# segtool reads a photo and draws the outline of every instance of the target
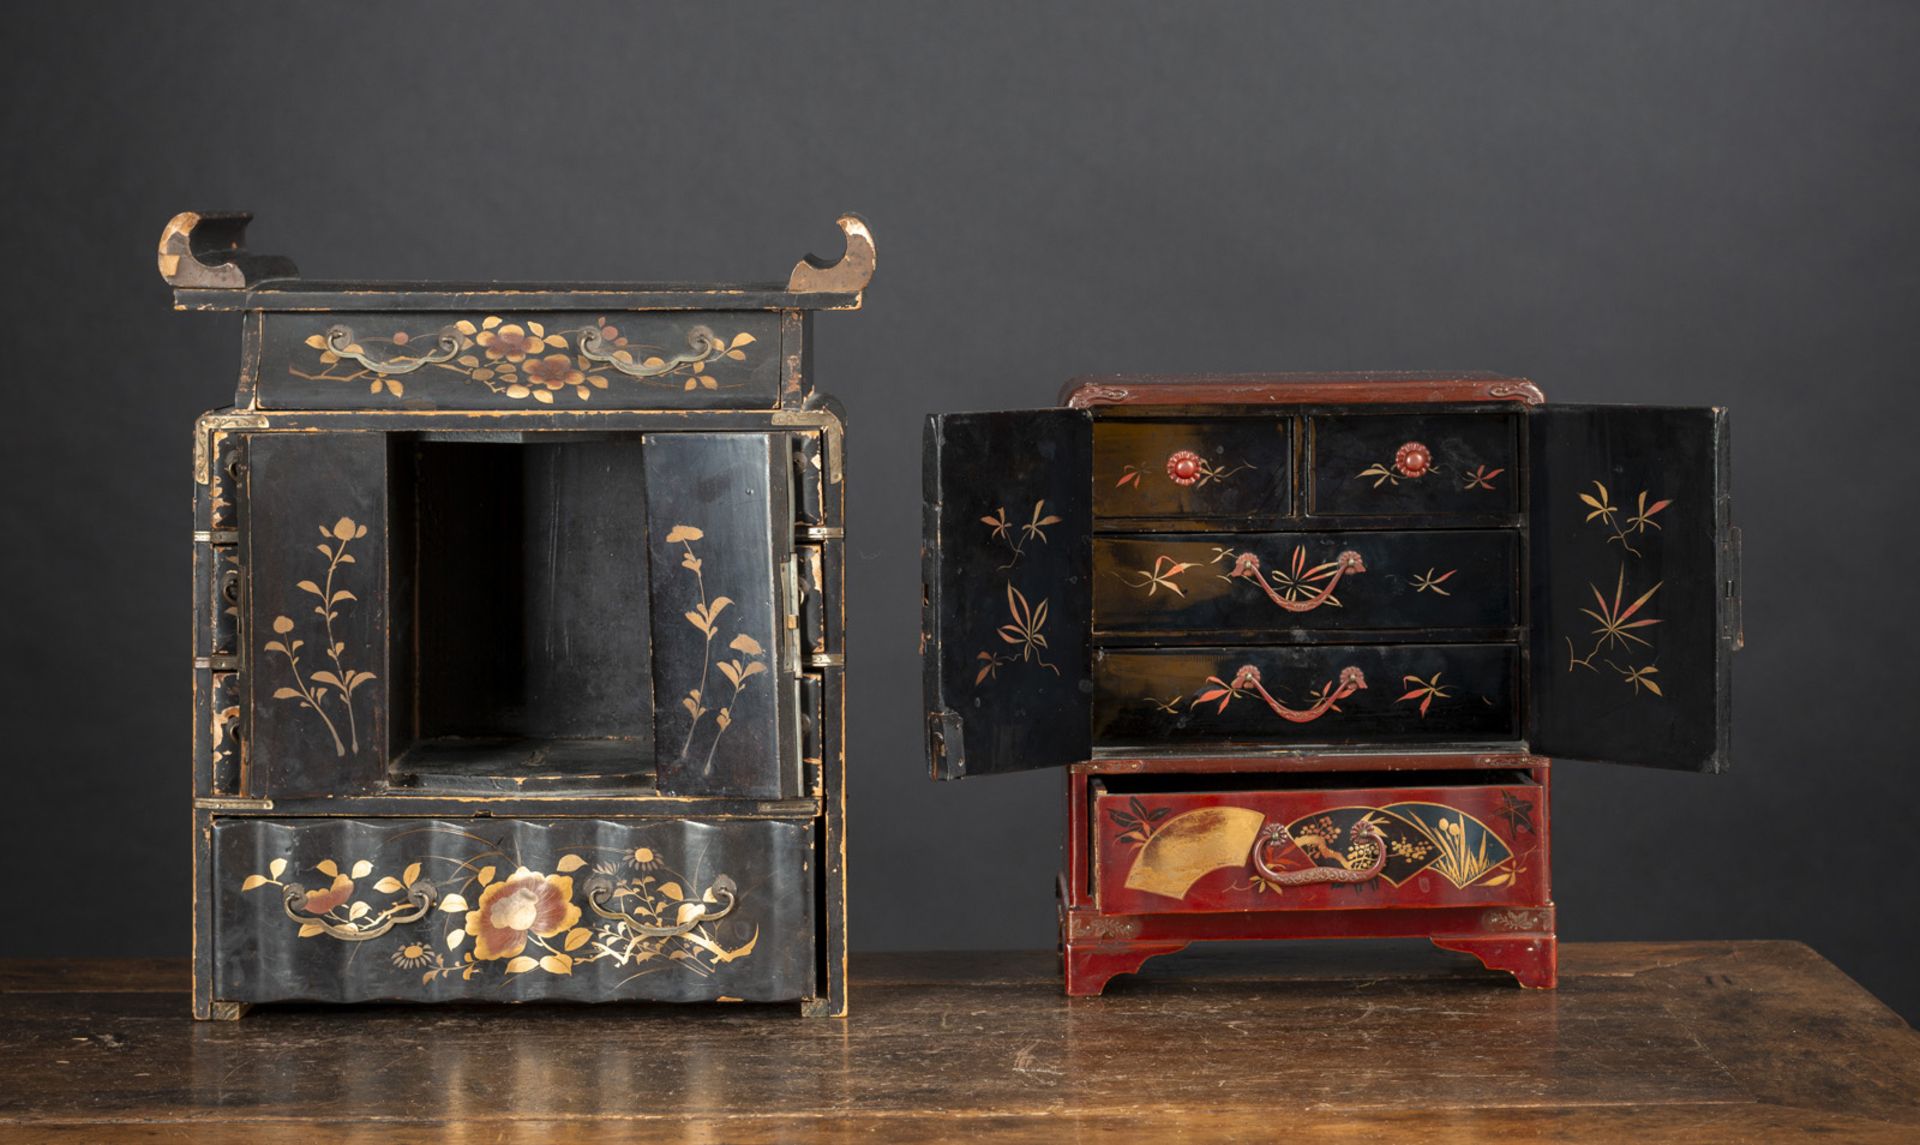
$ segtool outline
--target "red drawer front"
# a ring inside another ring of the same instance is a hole
[[[1097,904],[1104,913],[1123,914],[1533,905],[1548,901],[1545,789],[1533,783],[1473,786],[1112,793],[1096,782],[1094,789],[1094,886]]]

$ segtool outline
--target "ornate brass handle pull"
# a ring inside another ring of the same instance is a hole
[[[1257,874],[1269,883],[1280,886],[1294,886],[1324,883],[1357,883],[1367,881],[1379,875],[1387,863],[1387,846],[1384,836],[1370,818],[1362,817],[1351,830],[1355,843],[1366,842],[1371,844],[1372,855],[1366,865],[1359,868],[1314,866],[1299,870],[1279,871],[1269,866],[1265,858],[1267,847],[1283,843],[1299,845],[1283,823],[1269,823],[1255,841],[1249,860]]]
[[[372,356],[359,344],[351,327],[335,324],[327,330],[324,336],[327,349],[341,358],[350,360],[379,375],[390,376],[408,374],[425,366],[450,361],[460,352],[461,340],[452,328],[443,329],[434,339],[434,346],[427,353],[414,357],[399,355]]]
[[[686,919],[673,926],[660,926],[642,921],[631,914],[607,905],[614,888],[610,880],[598,875],[587,882],[584,889],[590,907],[599,917],[624,923],[636,934],[651,937],[669,937],[687,934],[702,924],[726,917],[736,905],[736,885],[727,875],[718,875],[707,893],[722,900],[717,904],[699,900],[684,903],[682,909],[689,905],[695,908]]]
[[[299,884],[288,884],[283,891],[283,908],[287,918],[304,925],[318,925],[326,935],[342,941],[355,942],[370,940],[385,934],[397,925],[418,921],[427,915],[438,897],[436,888],[429,881],[419,880],[406,890],[408,906],[391,908],[370,924],[363,926],[352,923],[336,923],[319,916],[296,910],[296,904],[304,903],[308,892]]]
[[[1346,550],[1339,553],[1333,561],[1302,571],[1296,563],[1294,587],[1285,595],[1277,591],[1262,572],[1259,557],[1250,551],[1238,555],[1229,577],[1248,580],[1263,590],[1274,604],[1285,611],[1297,613],[1309,612],[1328,602],[1343,577],[1367,571],[1363,559],[1356,551]],[[1317,588],[1307,590],[1310,582],[1319,582]]]
[[[656,360],[651,366],[636,358],[631,351],[614,347],[605,340],[598,325],[581,328],[577,335],[580,356],[590,361],[610,366],[624,375],[639,378],[655,377],[667,374],[680,367],[710,360],[724,353],[727,344],[704,325],[691,327],[687,333],[688,350],[674,356]]]

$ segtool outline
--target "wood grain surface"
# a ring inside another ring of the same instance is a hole
[[[1788,942],[1565,945],[1558,992],[1523,991],[1465,959],[1416,946],[1300,943],[1280,949],[1226,948],[1169,958],[1095,999],[1062,998],[1055,958],[1045,954],[874,955],[854,960],[854,1016],[843,1022],[804,1022],[775,1007],[693,1011],[640,1007],[261,1009],[243,1023],[192,1022],[184,962],[0,963],[0,1138],[9,1142],[538,1141],[927,1141],[982,1137],[1049,1144],[1095,1138],[1215,1142],[1621,1140],[1743,1141],[1820,1131],[1851,1142],[1920,1139],[1920,1038],[1899,1018],[1808,947]]]

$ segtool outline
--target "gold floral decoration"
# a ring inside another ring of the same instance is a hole
[[[372,881],[372,895],[361,892],[376,869],[368,858],[347,864],[325,857],[309,868],[329,881],[314,891],[287,881],[290,863],[286,857],[272,858],[265,873],[246,875],[239,888],[244,893],[266,886],[280,887],[285,911],[303,939],[326,935],[349,942],[381,938],[398,923],[425,925],[434,885],[423,878],[424,862],[441,863],[453,892],[439,896],[435,906],[448,925],[441,945],[416,930],[398,931],[386,961],[397,969],[420,973],[422,986],[450,976],[468,982],[496,970],[505,979],[531,973],[570,976],[578,967],[599,963],[637,975],[670,966],[707,977],[724,964],[749,956],[757,944],[757,927],[739,943],[727,945],[711,923],[730,912],[737,890],[729,877],[716,874],[704,892],[689,891],[687,879],[666,867],[652,848],[615,849],[592,867],[587,896],[596,901],[595,919],[587,919],[576,899],[575,877],[589,862],[578,852],[559,855],[551,875],[518,865],[501,877],[510,857],[486,840],[461,830],[451,833],[484,847],[464,857],[441,855],[409,862],[400,873]],[[643,868],[622,875],[622,867],[638,861]]]
[[[583,327],[550,330],[538,320],[510,322],[495,314],[476,322],[465,318],[428,335],[397,331],[384,338],[360,337],[342,325],[308,336],[303,343],[317,352],[318,372],[289,365],[290,375],[312,381],[367,382],[370,393],[404,397],[407,383],[404,376],[429,368],[448,371],[499,396],[550,405],[569,390],[578,401],[590,401],[594,390],[607,390],[614,381],[632,380],[651,385],[676,386],[685,391],[722,389],[709,367],[721,360],[744,361],[755,336],[742,330],[725,339],[703,326],[688,330],[689,349],[681,351],[633,342],[604,315]],[[435,348],[421,353],[416,347],[424,344]]]

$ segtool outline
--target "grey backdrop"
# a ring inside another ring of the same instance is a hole
[[[1734,773],[1716,779],[1569,763],[1556,775],[1556,895],[1565,939],[1787,937],[1807,940],[1911,1017],[1920,1011],[1913,832],[1914,544],[1914,363],[1920,360],[1920,7],[1742,2],[1713,4],[1085,5],[41,4],[13,6],[5,42],[6,426],[4,673],[9,908],[0,955],[184,954],[188,944],[187,573],[190,420],[231,393],[238,321],[172,313],[152,255],[163,222],[181,208],[253,209],[257,248],[293,256],[311,277],[779,278],[804,250],[839,251],[834,214],[855,208],[873,223],[881,260],[866,310],[817,323],[817,376],[851,410],[852,927],[857,948],[1050,946],[1061,802],[1055,774],[932,785],[921,759],[916,647],[919,424],[924,411],[1046,405],[1064,378],[1080,372],[1476,367],[1529,375],[1557,399],[1731,404],[1747,570]]]

